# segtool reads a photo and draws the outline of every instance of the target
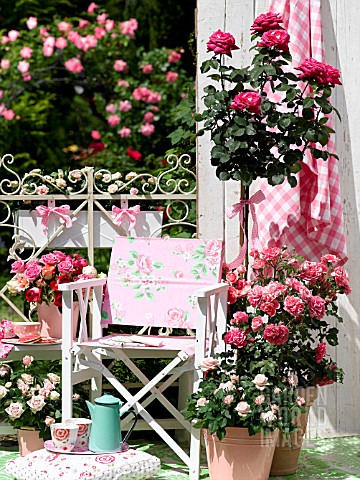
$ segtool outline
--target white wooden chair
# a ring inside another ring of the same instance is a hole
[[[223,349],[222,335],[225,331],[227,304],[227,285],[220,282],[223,245],[220,241],[156,238],[132,238],[117,237],[113,248],[108,279],[95,279],[60,285],[63,295],[63,332],[62,355],[63,400],[62,411],[64,420],[71,417],[73,385],[88,379],[92,379],[92,389],[96,397],[101,394],[101,376],[105,377],[126,401],[121,410],[125,414],[130,407],[134,406],[145,421],[165,441],[190,469],[190,480],[199,478],[200,431],[192,428],[179,411],[166,398],[163,393],[182,373],[194,370],[193,390],[197,390],[201,375],[198,367],[205,355],[211,355]],[[168,411],[191,435],[190,456],[182,449],[145,408],[156,398]],[[136,394],[132,394],[111,372],[101,361],[108,358],[122,361],[134,373],[144,386]],[[152,327],[160,327],[159,335],[143,335],[130,336],[125,334],[102,337],[102,309],[103,317],[110,316],[113,323],[142,327],[141,333]],[[171,361],[152,379],[148,379],[132,360],[137,358],[166,358]],[[71,334],[74,291],[78,294],[82,316],[78,343],[74,344]],[[89,339],[85,316],[89,295],[93,294],[93,309],[90,328],[92,333]],[[165,336],[174,328],[196,329],[196,336]],[[103,288],[107,282],[108,300],[103,307]]]

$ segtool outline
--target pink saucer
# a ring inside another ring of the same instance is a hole
[[[122,448],[114,452],[93,452],[89,450],[86,448],[75,447],[73,450],[69,451],[64,451],[60,449],[56,448],[52,440],[48,440],[44,442],[45,449],[51,452],[65,454],[71,454],[94,455],[98,455],[106,453],[118,453],[125,452],[129,449],[129,445],[125,442],[123,442],[122,447]]]

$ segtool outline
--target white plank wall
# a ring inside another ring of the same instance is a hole
[[[345,371],[344,384],[320,388],[320,394],[316,405],[310,415],[308,434],[309,438],[351,435],[360,435],[360,416],[358,412],[360,393],[360,333],[359,329],[360,297],[360,257],[359,253],[360,231],[359,221],[360,203],[360,137],[359,90],[360,76],[358,72],[360,56],[360,12],[358,0],[321,0],[322,16],[327,62],[339,68],[342,74],[343,87],[336,88],[333,100],[341,115],[342,121],[335,124],[338,153],[340,157],[340,171],[348,250],[350,260],[346,266],[350,274],[353,293],[340,303],[340,311],[345,323],[340,326],[340,344],[336,351],[337,362]],[[200,237],[211,238],[225,238],[227,245],[227,260],[233,259],[238,252],[239,238],[239,226],[235,219],[228,221],[224,214],[224,207],[238,201],[240,188],[236,181],[223,184],[217,179],[209,161],[210,142],[208,137],[199,138],[198,147],[198,232]],[[247,64],[250,57],[248,50],[250,42],[249,29],[255,16],[266,11],[268,2],[264,0],[198,0],[197,31],[198,65],[210,55],[206,53],[206,43],[210,35],[219,28],[234,35],[241,52],[235,52],[234,57],[239,66]],[[197,85],[198,111],[202,110],[203,88],[209,80],[198,72]]]

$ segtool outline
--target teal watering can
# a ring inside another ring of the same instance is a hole
[[[133,407],[127,411],[135,415],[134,422],[123,440],[122,439],[120,424],[120,409],[123,404],[120,399],[108,394],[106,394],[101,397],[97,398],[94,405],[88,401],[86,401],[92,420],[92,424],[89,442],[89,450],[97,453],[121,451],[123,442],[126,442],[133,430],[137,421],[137,415]]]

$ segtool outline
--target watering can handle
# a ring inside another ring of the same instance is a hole
[[[127,442],[127,441],[134,429],[138,419],[138,414],[134,408],[132,407],[127,410],[127,413],[133,414],[134,416],[133,423],[132,425],[126,434],[123,440],[123,442]]]

